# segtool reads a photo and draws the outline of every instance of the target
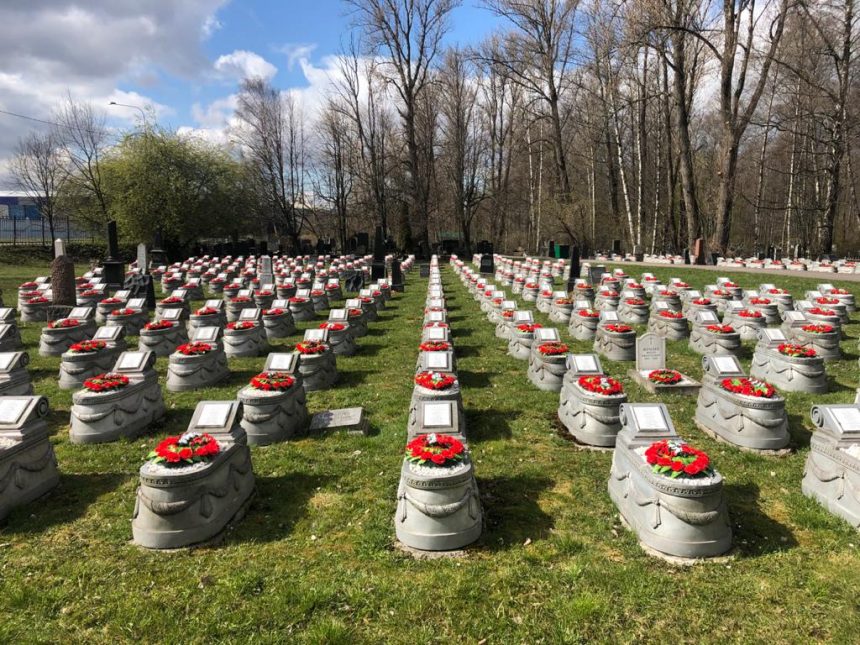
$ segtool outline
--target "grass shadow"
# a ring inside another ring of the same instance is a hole
[[[376,372],[372,370],[366,370],[356,369],[358,370],[340,371],[339,373],[336,388],[349,387],[363,383],[364,383],[369,374],[375,374]]]
[[[385,345],[377,343],[370,343],[366,344],[358,343],[358,354],[363,357],[367,357],[376,356],[381,350]]]
[[[512,435],[510,423],[521,415],[521,411],[513,410],[484,410],[466,409],[467,429],[468,436],[470,441],[477,442],[498,439],[510,439]]]
[[[247,514],[231,535],[230,541],[258,543],[276,541],[284,538],[306,514],[309,501],[319,489],[324,489],[338,478],[328,475],[312,475],[305,473],[295,472],[283,476],[267,477],[256,476],[256,495]]]
[[[59,485],[40,499],[16,509],[4,520],[3,533],[23,535],[39,533],[55,525],[70,523],[85,514],[90,505],[95,503],[102,495],[112,492],[126,481],[137,475],[116,473],[68,474],[61,473]]]
[[[786,526],[764,513],[760,505],[760,487],[755,484],[725,484],[724,488],[733,524],[733,541],[742,557],[753,557],[790,550],[799,544],[792,531]]]
[[[489,387],[491,384],[491,373],[485,372],[477,372],[465,370],[459,371],[457,376],[461,386],[472,388],[480,388]]]
[[[513,475],[508,477],[478,478],[478,484],[484,511],[485,529],[480,542],[491,551],[499,551],[521,546],[527,538],[533,541],[547,538],[554,526],[553,518],[540,508],[538,501],[541,493],[554,485],[555,481],[547,477],[537,477],[529,475]]]
[[[463,358],[479,356],[480,354],[480,347],[476,346],[460,345],[455,345],[455,353],[458,358]],[[452,337],[456,339],[458,332],[452,332]]]
[[[790,437],[790,446],[797,450],[808,448],[810,444],[812,433],[804,427],[804,422],[805,416],[801,414],[792,414],[788,413],[788,429]]]

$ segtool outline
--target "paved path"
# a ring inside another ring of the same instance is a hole
[[[766,276],[781,276],[817,280],[823,283],[837,281],[860,282],[860,274],[849,274],[827,273],[811,271],[800,271],[765,269],[742,267],[730,267],[707,265],[692,265],[626,261],[620,262],[609,261],[605,262],[600,262],[592,260],[582,260],[594,264],[604,264],[608,266],[617,267],[637,266],[644,267],[668,269],[676,268],[680,271],[695,270],[710,271],[724,274],[737,273],[750,273],[762,276],[762,282],[767,282]]]

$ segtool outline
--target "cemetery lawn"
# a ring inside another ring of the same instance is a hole
[[[832,392],[819,396],[787,395],[794,454],[783,458],[756,456],[711,440],[692,425],[695,397],[666,399],[678,433],[709,453],[724,477],[736,548],[732,559],[679,569],[646,555],[620,521],[606,490],[612,454],[580,451],[556,430],[557,394],[538,391],[526,379],[526,363],[512,359],[475,302],[447,266],[443,270],[471,443],[485,516],[484,536],[464,557],[417,561],[394,547],[393,516],[426,287],[416,270],[407,279],[407,289],[360,340],[358,356],[337,359],[341,380],[336,390],[308,395],[310,412],[363,404],[374,432],[369,438],[332,434],[251,450],[258,492],[247,514],[218,547],[165,553],[144,551],[130,543],[138,467],[160,437],[183,432],[199,399],[230,399],[263,365],[264,359],[229,359],[233,375],[223,386],[194,393],[164,393],[168,411],[164,426],[137,440],[97,446],[74,446],[67,441],[71,393],[57,390],[58,358],[41,358],[37,352],[40,324],[21,325],[36,391],[50,399],[52,436],[61,472],[61,486],[43,500],[13,512],[0,532],[0,642],[212,642],[403,643],[707,642],[856,642],[860,628],[860,533],[801,494],[800,483],[812,429],[808,413],[813,402],[852,402],[857,384],[859,313],[846,329],[845,360],[827,365]],[[746,288],[771,280],[796,294],[839,276],[769,277],[765,274],[725,273]],[[0,283],[7,306],[14,305],[17,284],[47,272],[45,265],[2,265]],[[682,342],[668,342],[668,366],[700,379],[700,358]],[[648,269],[664,280],[676,275],[700,289],[717,275],[691,268]],[[627,378],[628,364],[603,361],[611,375],[621,378],[632,402],[657,400]],[[573,351],[591,352],[590,343],[574,341],[562,330]],[[748,369],[752,344],[747,342],[743,363]],[[157,360],[163,378],[167,359]],[[839,285],[859,292],[860,284]]]

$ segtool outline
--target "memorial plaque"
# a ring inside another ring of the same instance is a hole
[[[295,353],[270,353],[268,356],[265,367],[265,371],[282,371],[291,373],[296,370],[299,357],[299,355]]]
[[[567,298],[567,293],[564,291],[553,291],[552,294],[552,298],[555,299],[560,299]]]
[[[204,327],[199,327],[193,330],[193,342],[215,342],[218,340],[220,328],[212,326],[206,326]]]
[[[711,356],[710,359],[719,374],[736,374],[742,371],[737,359],[733,356],[727,355],[718,355],[714,356]]]
[[[832,415],[843,431],[848,432],[855,432],[860,431],[860,408],[848,406],[849,407],[831,407],[830,410]]]
[[[452,402],[435,402],[429,403],[425,402],[423,405],[423,415],[424,427],[429,428],[448,428],[452,426]]]
[[[348,321],[348,314],[346,309],[330,309],[328,319],[331,322],[344,322]]]
[[[700,299],[702,296],[701,292],[697,290],[687,290],[686,293],[686,297],[689,301],[690,300]]]
[[[328,330],[324,329],[309,329],[304,332],[304,340],[309,341],[326,342],[328,338]]]
[[[621,298],[627,299],[634,298],[638,298],[638,294],[632,291],[628,290],[624,290],[620,293]]]
[[[666,345],[665,338],[649,332],[637,338],[636,345],[636,370],[641,372],[665,369],[666,353]]]
[[[239,321],[251,321],[255,322],[259,320],[261,316],[261,308],[252,307],[250,308],[245,308],[240,311],[239,316]]]
[[[450,371],[451,367],[450,362],[450,354],[447,352],[425,352],[425,364],[428,369],[444,371]]]
[[[814,290],[810,290],[812,291],[806,291],[805,296],[806,300],[812,300],[823,297],[824,293],[823,295],[820,291]]]
[[[327,280],[327,284],[330,285],[339,286],[339,279],[337,278],[331,278]]]
[[[776,288],[775,284],[769,283],[764,283],[759,286],[761,292],[765,292],[766,293],[770,291],[771,290]]]
[[[618,312],[614,311],[602,311],[600,314],[600,321],[607,323],[617,323],[619,320]]]
[[[0,321],[4,324],[14,323],[15,321],[16,312],[14,308],[0,307]]]
[[[515,310],[516,308],[516,302],[512,300],[503,300],[501,308],[504,310]]]
[[[817,287],[818,292],[827,294],[828,293],[834,290],[834,286],[832,284],[828,283],[823,283],[818,285],[818,289]]]
[[[439,327],[430,327],[425,330],[425,336],[428,341],[445,341],[447,337],[447,329]]]
[[[30,403],[30,398],[4,397],[0,397],[0,424],[5,425],[13,425],[18,424]]]
[[[599,359],[594,354],[584,354],[582,355],[570,355],[568,359],[568,369],[572,369],[576,372],[582,374],[603,374]]]
[[[160,320],[173,321],[180,321],[184,313],[182,309],[178,308],[167,308],[169,309],[164,309],[160,315]]]
[[[428,307],[433,308],[445,308],[444,299],[440,298],[431,298],[428,303]]]
[[[444,312],[432,311],[428,313],[428,322],[444,322]]]
[[[783,331],[777,328],[764,328],[760,330],[762,340],[764,340],[769,343],[783,343],[787,341],[787,339]]]
[[[120,338],[124,331],[124,328],[120,326],[114,327],[108,327],[104,326],[96,329],[96,330],[91,340],[96,340],[108,342],[116,342]]]
[[[358,299],[347,299],[345,303],[346,308],[351,309],[360,309],[362,302]]]
[[[668,426],[663,411],[662,406],[656,405],[637,405],[633,404],[631,408],[639,430],[668,430]]]
[[[18,355],[18,352],[5,352],[0,354],[0,372],[6,372],[10,370]]]
[[[224,301],[221,299],[209,299],[204,302],[204,308],[212,308],[220,311],[224,305]]]
[[[517,310],[514,314],[514,322],[523,324],[521,323],[529,324],[533,323],[534,318],[532,312],[528,310]]]
[[[124,352],[120,357],[115,366],[115,369],[119,371],[137,371],[142,369],[147,358],[148,352]]]
[[[654,305],[655,309],[659,311],[666,310],[669,308],[667,303],[662,300],[658,300],[653,303],[655,304]]]
[[[35,278],[34,282],[41,285],[47,283],[50,279],[46,276],[39,276]],[[92,276],[86,276],[88,280]]]
[[[504,298],[506,294],[502,291],[493,291],[492,296],[493,299]]]
[[[743,303],[738,301],[729,301],[726,306],[728,310],[734,313],[737,312],[742,311],[746,308]]]
[[[805,310],[813,307],[812,303],[808,300],[804,299],[796,302],[795,305],[796,309],[801,311],[805,311]]]
[[[583,309],[590,309],[592,305],[588,300],[576,300],[574,304],[574,309],[578,310]]]
[[[368,426],[366,416],[362,407],[348,408],[324,411],[314,415],[308,430],[313,434],[331,430],[344,430],[350,434],[367,434],[368,430]]]
[[[113,297],[122,300],[127,300],[130,296],[130,290],[123,289],[116,291],[113,295]]]
[[[756,290],[747,290],[744,292],[744,296],[748,298],[755,298],[759,297],[759,292]]]
[[[186,300],[187,298],[188,293],[186,289],[176,289],[171,292],[170,296],[173,297],[177,297]]]
[[[206,403],[202,405],[202,409],[197,419],[195,427],[212,428],[217,427],[224,428],[232,411],[233,402],[226,402],[224,403]]]
[[[534,330],[534,340],[539,343],[548,342],[559,342],[560,338],[558,330],[555,328],[539,328]]]
[[[370,289],[361,289],[359,292],[359,296],[363,298],[369,298],[373,297],[372,294],[372,290]]]
[[[67,318],[72,319],[84,320],[88,319],[93,316],[94,311],[92,307],[75,307],[71,309],[71,310],[67,317]]]
[[[308,289],[298,289],[296,292],[296,297],[305,298],[307,299],[311,297],[310,294],[310,290]]]
[[[700,310],[696,312],[695,318],[696,324],[701,325],[706,325],[719,324],[719,319],[717,315],[714,311],[710,310]]]
[[[783,315],[784,320],[788,322],[806,322],[806,317],[804,313],[800,311],[785,311]]]
[[[128,300],[127,307],[132,309],[143,310],[146,308],[146,298],[133,298]]]
[[[236,297],[252,297],[252,290],[250,289],[241,289],[237,291]]]
[[[271,308],[274,309],[287,309],[289,306],[289,301],[286,299],[274,299]]]

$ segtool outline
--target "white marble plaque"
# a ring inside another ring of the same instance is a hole
[[[533,312],[526,310],[519,310],[514,312],[514,321],[517,323],[525,323],[529,324],[533,322]]]
[[[575,370],[578,372],[593,373],[599,372],[597,361],[593,355],[574,355],[572,358]]]
[[[124,352],[120,358],[116,366],[116,369],[121,370],[140,370],[142,367],[146,357],[146,353],[142,352]]]
[[[428,322],[444,322],[444,312],[432,311],[428,313]]]
[[[289,306],[289,301],[286,299],[274,299],[271,308],[274,309],[287,309]]]
[[[637,425],[640,430],[667,430],[668,428],[661,406],[641,406],[633,405],[632,409]]]
[[[702,297],[702,295],[700,291],[694,290],[688,290],[687,293],[687,299],[689,300],[698,299]]]
[[[186,298],[187,294],[187,290],[183,289],[176,289],[171,292],[171,297],[178,297],[183,299],[184,300]]]
[[[192,338],[196,342],[214,342],[218,339],[219,327],[207,326],[205,327],[197,327]]]
[[[425,363],[428,369],[433,369],[446,370],[450,369],[449,361],[450,357],[447,352],[426,352]]]
[[[160,316],[160,320],[175,321],[180,320],[183,314],[183,310],[179,308],[172,308],[163,310]]]
[[[290,372],[294,370],[298,355],[294,353],[273,353],[268,356],[266,369],[274,371],[285,371]]]
[[[229,402],[224,403],[207,403],[203,405],[202,410],[196,422],[196,427],[205,427],[209,428],[218,427],[225,428],[230,414],[232,410],[233,403]]]
[[[143,310],[146,306],[146,302],[145,298],[133,298],[128,300],[127,304],[128,308],[135,309]]]
[[[255,321],[259,318],[261,314],[261,310],[258,308],[246,308],[241,310],[239,316],[239,320],[244,321]]]
[[[637,338],[636,345],[636,367],[637,371],[648,371],[664,369],[666,364],[666,343],[665,338],[649,332]]]
[[[614,323],[619,321],[619,317],[616,311],[602,311],[600,315],[600,321],[608,323]]]
[[[787,339],[784,333],[780,329],[776,328],[762,328],[762,333],[767,341],[772,342],[785,342]]]
[[[347,299],[345,303],[346,308],[351,309],[361,309],[361,301],[358,299]]]
[[[500,307],[504,310],[515,310],[516,308],[516,302],[512,300],[504,300],[502,303],[502,307]]]
[[[537,342],[558,342],[560,339],[558,330],[555,328],[539,328],[534,330],[534,337]]]
[[[93,336],[93,340],[109,341],[113,341],[117,339],[118,335],[122,332],[123,328],[121,327],[108,327],[104,326],[97,329]]]
[[[361,289],[359,292],[359,296],[363,298],[366,297],[372,297],[372,290],[370,289]]]
[[[241,289],[237,292],[236,297],[252,297],[252,290],[248,289]]]
[[[441,402],[439,403],[425,403],[423,408],[424,412],[424,426],[429,428],[436,427],[452,427],[452,404],[449,402]]]
[[[348,320],[348,315],[346,309],[330,309],[328,319],[330,321],[343,322]]]
[[[11,367],[14,361],[17,354],[14,352],[5,352],[0,354],[0,371],[8,371]]]
[[[442,341],[446,339],[447,335],[447,331],[445,328],[437,327],[427,328],[426,333],[425,331],[426,337],[429,341]]]
[[[444,300],[440,298],[432,298],[427,305],[431,308],[444,308]]]
[[[732,356],[725,355],[719,356],[712,356],[711,359],[718,372],[724,374],[732,374],[742,372],[736,358]]]
[[[205,301],[204,307],[212,308],[220,311],[223,306],[224,302],[220,299],[210,299]]]
[[[830,409],[834,418],[844,431],[860,431],[860,410],[856,407],[835,407]]]
[[[72,308],[67,318],[72,319],[78,319],[83,320],[89,318],[92,312],[92,307],[76,307]]]
[[[696,313],[696,320],[699,324],[704,325],[709,325],[719,323],[719,319],[715,312],[711,310],[701,310]]]
[[[122,300],[127,300],[130,294],[130,290],[117,290],[113,295],[113,297]]]
[[[20,419],[30,402],[29,398],[12,398],[2,397],[0,400],[0,424],[7,425],[12,425],[18,423]]]
[[[310,329],[305,331],[304,336],[304,341],[314,341],[325,342],[327,335],[327,330],[321,329]]]

